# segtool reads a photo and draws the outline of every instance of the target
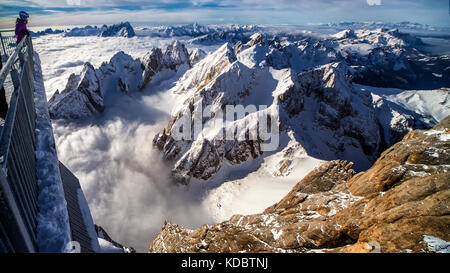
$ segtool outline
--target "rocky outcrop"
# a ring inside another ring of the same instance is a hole
[[[51,119],[66,118],[76,119],[79,118],[89,116],[95,113],[102,112],[104,109],[103,97],[100,88],[99,78],[94,68],[90,63],[86,63],[80,75],[71,74],[64,90],[59,93],[58,89],[49,101],[49,111]],[[67,105],[71,105],[71,107],[67,107]]]
[[[94,225],[95,231],[97,235],[97,237],[102,239],[110,243],[115,247],[119,249],[123,250],[124,253],[136,253],[136,250],[132,247],[123,246],[122,244],[118,243],[111,238],[102,226]]]
[[[203,50],[196,48],[195,49],[194,48],[190,54],[189,60],[191,68],[194,64],[196,64],[197,63],[207,55]]]
[[[331,161],[314,170],[304,178],[279,202],[268,208],[262,214],[248,215],[235,215],[229,220],[215,225],[205,225],[193,231],[165,221],[160,233],[150,245],[149,252],[397,252],[449,252],[450,209],[448,205],[450,198],[450,116],[429,131],[416,130],[406,135],[403,140],[385,151],[371,168],[365,172],[357,174],[352,170],[352,164],[341,161]]]

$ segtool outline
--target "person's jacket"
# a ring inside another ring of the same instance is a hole
[[[26,27],[27,22],[26,21],[19,18],[18,18],[16,22],[15,32],[16,36],[17,42],[18,43],[22,40],[24,36],[29,34],[28,30],[27,29],[27,25]]]

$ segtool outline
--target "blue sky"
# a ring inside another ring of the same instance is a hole
[[[450,27],[449,0],[269,0],[265,1],[255,0],[222,0],[216,1],[204,0],[71,0],[0,0],[0,28],[12,27],[19,10],[27,10],[31,15],[30,26],[51,26],[114,23],[121,21],[129,21],[136,25],[143,24],[199,23],[208,24],[287,24],[296,25],[324,23],[346,21],[373,21],[396,22],[407,21]]]

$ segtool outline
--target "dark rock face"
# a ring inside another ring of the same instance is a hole
[[[57,34],[64,33],[64,30],[61,30],[57,29],[53,30],[52,28],[46,28],[45,30],[41,31],[34,32],[30,31],[30,35],[33,37],[37,37],[50,34]]]
[[[104,37],[110,37],[117,36],[126,37],[130,38],[136,36],[136,35],[133,28],[129,22],[122,22],[122,23],[109,26],[105,26],[101,29],[103,29],[99,35],[99,36]]]
[[[417,130],[410,133],[400,142],[385,151],[371,168],[365,172],[357,174],[352,170],[352,165],[342,161],[331,161],[314,170],[303,179],[279,202],[268,208],[262,213],[248,216],[236,215],[229,220],[218,224],[202,226],[194,231],[168,222],[164,223],[162,230],[150,246],[149,252],[369,252],[373,251],[390,252],[421,252],[448,251],[450,223],[448,200],[450,200],[450,143],[450,116],[432,129],[427,131]],[[438,238],[447,244],[437,247],[429,244],[429,238]]]
[[[357,92],[354,88],[345,63],[331,63],[312,70],[301,73],[296,76],[295,85],[280,97],[283,106],[290,118],[283,125],[289,128],[295,128],[295,121],[307,122],[307,117],[313,115],[313,119],[308,121],[316,126],[317,134],[335,134],[335,143],[327,143],[328,149],[333,150],[335,154],[339,155],[344,152],[349,141],[361,147],[364,154],[373,162],[380,148],[380,138],[377,118],[372,108],[371,96],[367,93]],[[313,134],[297,128],[293,130],[299,135]],[[311,155],[320,157],[319,152],[307,148]],[[302,143],[306,148],[309,143]],[[307,104],[305,109],[305,101]],[[337,158],[345,158],[341,156]]]
[[[177,41],[167,47],[164,55],[160,48],[153,48],[143,57],[142,62],[142,68],[144,71],[142,76],[142,80],[139,86],[142,89],[152,80],[153,76],[164,69],[177,70],[180,65],[186,64],[190,66],[196,62],[200,57],[200,56],[195,57],[196,60],[190,60],[190,55],[185,46]]]

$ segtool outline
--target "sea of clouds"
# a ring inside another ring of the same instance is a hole
[[[125,245],[134,247],[141,252],[145,252],[154,238],[159,232],[164,221],[168,220],[192,228],[213,221],[202,204],[201,197],[205,194],[198,191],[174,185],[170,177],[170,169],[157,150],[152,147],[152,141],[155,135],[164,128],[169,120],[172,100],[166,91],[174,82],[167,80],[150,92],[132,92],[128,95],[118,92],[114,93],[114,97],[107,100],[105,112],[92,118],[68,122],[63,120],[53,122],[58,157],[79,179],[89,204],[95,223],[104,227],[113,239]],[[96,68],[103,62],[108,61],[117,52],[121,50],[135,58],[141,57],[153,46],[166,47],[173,40],[167,39],[151,39],[144,37],[134,39],[87,37],[64,38],[55,34],[34,39],[34,45],[41,58],[46,90],[48,100],[57,89],[63,90],[70,74],[80,72],[84,63],[90,61]]]

